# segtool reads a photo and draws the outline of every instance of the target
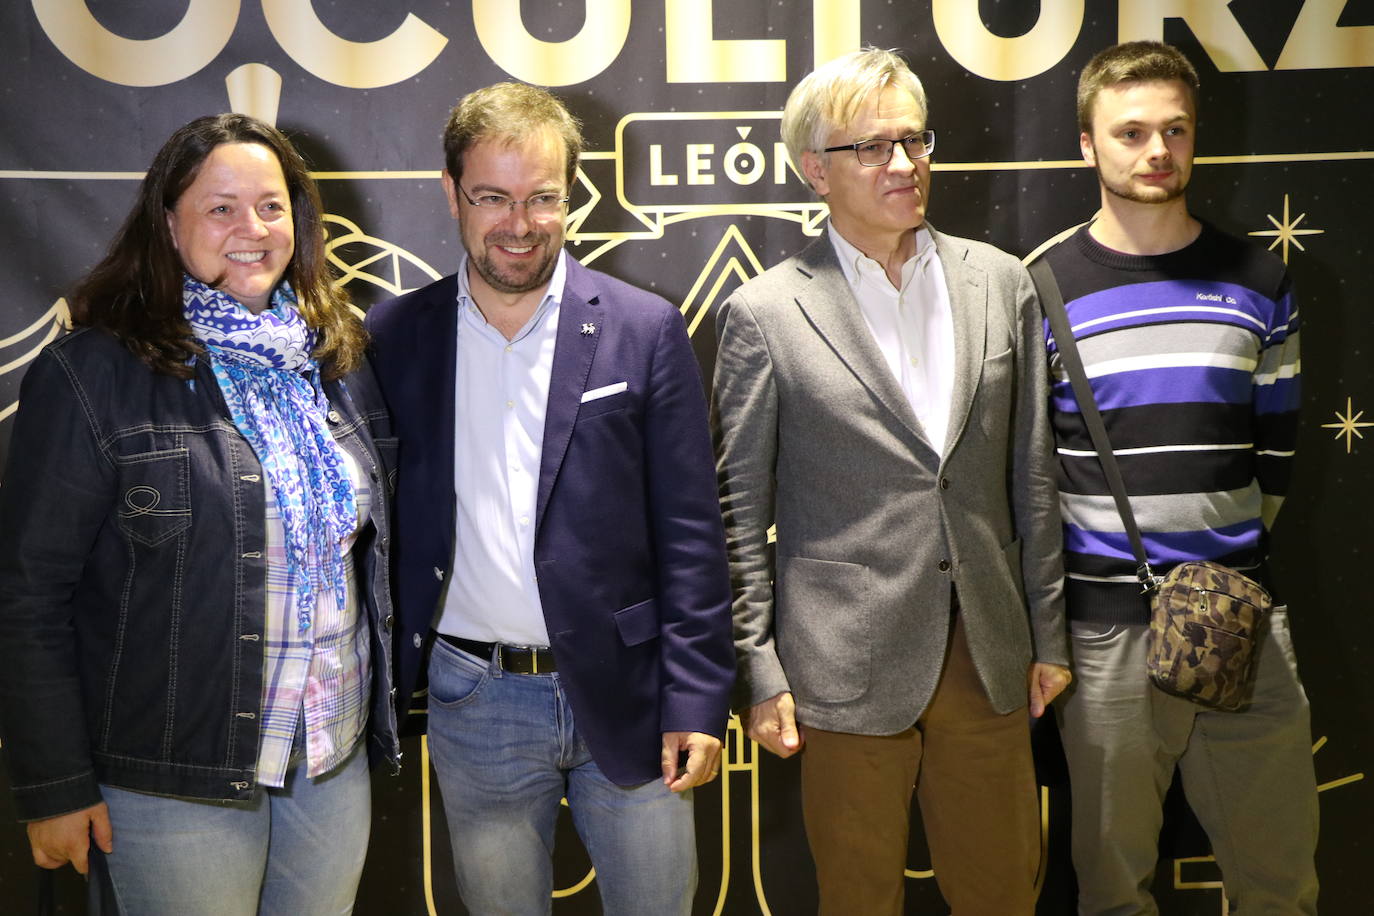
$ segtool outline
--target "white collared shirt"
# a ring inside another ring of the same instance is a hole
[[[952,309],[942,264],[929,230],[922,226],[916,233],[916,254],[902,265],[900,289],[894,287],[882,266],[846,240],[831,224],[828,231],[846,280],[857,301],[866,324],[917,417],[926,437],[937,453],[944,455],[953,389],[955,352]]]
[[[511,341],[487,322],[469,292],[466,257],[458,272],[454,445],[455,557],[437,630],[442,633],[487,642],[547,647],[549,640],[536,583],[533,553],[536,502],[546,411],[566,269],[566,254],[561,251],[544,297],[532,316]]]

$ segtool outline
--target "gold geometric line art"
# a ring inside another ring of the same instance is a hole
[[[742,283],[764,272],[762,264],[736,225],[732,223],[725,231],[689,290],[680,308],[688,323],[688,334],[693,337],[701,322],[714,306],[722,288],[733,274]],[[733,244],[743,254],[726,257],[726,249]],[[698,302],[698,297],[708,280],[712,282],[709,291]]]
[[[23,329],[0,340],[0,359],[5,359],[9,350],[22,347],[24,351],[0,365],[0,376],[26,367],[46,345],[54,340],[63,332],[71,328],[70,310],[65,298],[58,298],[50,308]],[[0,422],[5,421],[17,411],[18,401],[16,400],[0,407]]]
[[[1290,220],[1290,197],[1286,192],[1283,201],[1283,216],[1281,221],[1272,214],[1266,214],[1275,229],[1251,231],[1247,235],[1259,237],[1273,237],[1274,241],[1268,246],[1270,251],[1282,243],[1282,259],[1286,265],[1289,260],[1289,244],[1301,251],[1306,251],[1305,247],[1298,240],[1297,236],[1324,234],[1325,230],[1315,229],[1299,229],[1298,227],[1306,217],[1305,212]]]
[[[1356,782],[1360,781],[1365,777],[1361,771],[1353,774],[1323,783],[1316,786],[1319,793],[1333,789]],[[1328,740],[1326,736],[1321,736],[1313,745],[1312,752],[1314,756],[1326,744]]]
[[[426,902],[427,916],[438,916],[433,892],[433,856],[432,827],[430,809],[431,788],[430,777],[430,761],[428,745],[428,735],[421,735],[420,742],[421,802],[422,880]]]
[[[1221,916],[1225,916],[1229,911],[1229,903],[1221,880],[1184,881],[1182,873],[1183,865],[1188,864],[1215,863],[1215,857],[1210,855],[1205,856],[1174,858],[1174,890],[1210,890],[1215,889],[1221,891],[1220,910]]]
[[[390,242],[365,234],[357,224],[346,218],[333,214],[324,214],[323,221],[331,233],[325,244],[328,262],[340,271],[333,284],[338,289],[356,280],[377,286],[395,297],[418,287],[406,285],[402,275],[403,268],[410,264],[431,280],[438,280],[441,275],[420,258]],[[339,256],[339,249],[345,245],[363,245],[368,249],[363,256],[349,263]],[[390,276],[384,276],[365,270],[381,262]],[[332,227],[341,227],[341,232],[334,231]]]
[[[69,306],[64,297],[59,297],[50,308],[23,329],[7,337],[0,339],[0,350],[16,345],[46,330],[47,336],[44,342],[31,350],[27,355],[30,360],[44,344],[55,337],[54,329],[71,330],[71,320]],[[0,373],[10,371],[16,363],[12,362],[0,368]]]
[[[567,217],[565,235],[570,239],[590,238],[590,235],[584,236],[580,234],[580,228],[592,211],[603,197],[600,191],[580,167],[576,172],[575,180],[583,185],[589,191],[589,200],[577,208],[569,212]]]
[[[1374,151],[1331,151],[1326,152],[1279,154],[1248,154],[1195,157],[1194,165],[1249,164],[1272,164],[1374,160]],[[939,162],[931,164],[934,170],[955,172],[1056,170],[1089,168],[1081,159],[1064,160],[1039,160],[972,162]],[[0,179],[35,180],[122,180],[141,181],[146,173],[139,171],[109,171],[0,169]],[[311,172],[311,176],[318,181],[343,180],[438,180],[441,172],[436,169],[417,170],[360,170]],[[581,159],[615,159],[616,153],[608,151],[589,151],[582,154]]]
[[[721,877],[712,916],[722,916],[727,901],[729,880],[731,872],[731,857],[732,847],[730,839],[731,820],[730,816],[731,784],[730,773],[748,769],[748,764],[741,763],[742,747],[748,740],[744,733],[738,716],[732,714],[728,720],[724,744],[721,750],[721,762],[719,780],[721,796],[721,837]]]
[[[1352,448],[1352,439],[1356,437],[1363,439],[1363,435],[1360,431],[1361,428],[1374,427],[1374,422],[1360,420],[1364,413],[1363,409],[1357,413],[1353,412],[1352,399],[1348,396],[1344,415],[1338,411],[1334,413],[1338,422],[1321,424],[1322,428],[1337,429],[1334,439],[1339,439],[1344,435],[1346,442],[1346,452],[1350,455]]]
[[[768,904],[763,884],[761,822],[759,757],[761,748],[747,736],[738,716],[732,716],[730,721],[731,737],[736,738],[735,745],[741,757],[747,757],[748,761],[737,766],[748,773],[750,784],[750,824],[752,881],[760,916],[773,916]],[[737,768],[735,764],[730,764],[731,769]]]

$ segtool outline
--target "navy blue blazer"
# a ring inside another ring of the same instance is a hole
[[[665,300],[568,259],[547,406],[537,497],[534,555],[540,597],[552,647],[579,731],[602,772],[619,785],[632,785],[660,777],[661,733],[693,730],[724,738],[734,672],[728,571],[702,380],[680,313]],[[400,443],[393,530],[393,579],[398,619],[394,635],[398,719],[423,698],[423,671],[433,623],[455,549],[453,463],[457,280],[452,276],[372,308],[367,316],[375,367]],[[626,381],[622,392],[581,404],[582,392]]]

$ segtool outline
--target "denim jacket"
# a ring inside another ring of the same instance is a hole
[[[254,790],[259,741],[265,613],[265,493],[262,466],[230,418],[207,361],[198,361],[193,382],[152,372],[106,331],[86,328],[52,343],[36,359],[24,379],[0,500],[0,731],[19,818],[32,821],[98,804],[100,783],[151,793],[210,799],[246,799]],[[370,757],[397,765],[399,750],[391,693],[390,498],[398,447],[372,373],[367,368],[326,384],[330,430],[373,482],[372,520],[354,545],[357,581],[372,633],[372,697],[368,741]]]

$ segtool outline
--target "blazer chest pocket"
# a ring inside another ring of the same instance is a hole
[[[577,416],[579,421],[614,412],[623,410],[631,403],[631,393],[627,389],[622,391],[580,403]]]
[[[1009,348],[984,360],[979,381],[976,406],[978,422],[986,438],[1000,442],[1009,436],[1011,410],[1015,390],[1012,381],[1014,350]]]
[[[154,546],[186,530],[193,521],[189,498],[190,454],[185,447],[164,450],[119,456],[115,459],[119,468],[119,487],[117,499],[117,515],[120,529],[133,539],[148,546]]]

